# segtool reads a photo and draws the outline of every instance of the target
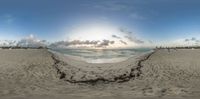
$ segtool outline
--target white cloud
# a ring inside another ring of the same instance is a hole
[[[120,31],[125,34],[124,38],[136,44],[143,44],[144,42],[144,41],[139,39],[135,37],[133,37],[133,32],[130,31],[125,28],[121,28]]]
[[[100,40],[102,41],[98,40],[91,40],[93,41],[89,40],[82,41],[80,40],[74,40],[72,41],[61,41],[53,43],[49,46],[52,48],[106,48],[115,43],[115,41],[107,40]]]
[[[40,40],[36,38],[33,34],[30,34],[29,36],[22,39],[17,43],[18,46],[25,47],[41,47],[39,46],[43,47],[46,47],[47,46],[47,42],[44,40]]]
[[[121,39],[122,38],[116,35],[112,35],[112,37],[117,39]]]
[[[126,42],[122,40],[120,40],[120,42],[126,45],[127,45],[127,42]]]
[[[182,38],[174,40],[169,41],[161,42],[155,44],[155,43],[152,45],[157,46],[160,47],[158,46],[167,47],[178,47],[193,46],[200,46],[200,39],[198,39],[194,37],[190,38]]]
[[[3,45],[3,47],[16,46],[17,45],[17,41],[13,40],[0,40],[0,47],[2,47]]]

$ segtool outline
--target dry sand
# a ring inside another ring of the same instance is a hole
[[[18,49],[8,50],[0,50],[0,99],[101,99],[105,98],[112,99],[153,99],[157,98],[168,99],[189,99],[187,98],[200,99],[200,50],[185,49],[173,50],[169,52],[166,50],[158,50],[156,51],[137,58],[131,58],[125,61],[118,63],[96,64],[92,64],[81,61],[75,60],[57,53],[52,54],[48,50],[42,49]]]

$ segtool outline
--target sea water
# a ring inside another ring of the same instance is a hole
[[[139,48],[137,49],[54,49],[52,50],[63,54],[67,56],[72,58],[77,59],[90,63],[112,63],[124,61],[131,57],[135,57],[149,52],[153,50],[149,48]]]

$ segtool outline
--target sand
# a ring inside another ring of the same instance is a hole
[[[71,99],[101,99],[105,98],[112,99],[159,99],[159,98],[166,99],[189,99],[187,98],[199,99],[200,93],[200,50],[196,49],[185,49],[173,50],[169,51],[164,49],[160,50],[140,56],[136,58],[131,58],[125,61],[117,63],[95,64],[87,63],[83,61],[73,59],[69,57],[65,57],[58,53],[52,53],[45,49],[14,49],[10,50],[6,49],[0,49],[0,99],[64,99],[62,98]]]

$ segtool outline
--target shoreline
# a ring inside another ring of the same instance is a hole
[[[149,60],[147,59],[157,51],[152,51],[137,57],[137,58],[135,57],[131,57],[124,61],[115,63],[97,63],[99,64],[93,63],[87,63],[83,61],[79,60],[82,62],[81,65],[85,64],[89,64],[94,66],[95,68],[95,65],[102,66],[100,65],[104,66],[105,64],[114,65],[119,64],[117,65],[122,65],[122,63],[126,63],[129,59],[130,60],[134,59],[136,61],[132,62],[135,63],[135,65],[133,66],[130,65],[133,63],[129,63],[125,64],[131,66],[130,70],[130,72],[128,73],[123,73],[117,76],[113,76],[112,78],[108,79],[103,77],[105,76],[96,77],[95,79],[91,79],[89,78],[86,80],[80,80],[82,79],[77,80],[73,80],[73,74],[70,78],[69,76],[70,79],[65,79],[67,75],[68,74],[64,71],[60,69],[58,65],[60,64],[64,66],[66,65],[70,65],[68,63],[59,58],[61,55],[60,53],[54,52],[47,50],[52,54],[51,56],[54,61],[55,61],[54,66],[56,68],[57,72],[60,76],[59,78],[71,83],[82,83],[93,84],[97,84],[99,82],[107,83],[112,82],[116,82],[120,83],[130,81],[128,80],[135,79],[137,76],[138,78],[141,74],[142,73],[140,69],[144,66],[141,65],[141,61],[142,62],[146,60]],[[76,61],[78,60],[74,60],[72,61]],[[89,69],[91,68],[87,68],[85,69]],[[108,73],[110,72],[108,71],[107,71]],[[63,54],[62,57],[64,56]],[[70,69],[69,67],[68,69]]]
[[[136,60],[141,59],[144,57],[149,55],[150,54],[155,52],[156,51],[158,50],[153,49],[147,52],[140,54],[137,55],[139,56],[133,56],[129,57],[126,59],[122,61],[116,62],[110,62],[106,63],[108,62],[104,63],[91,63],[78,58],[78,59],[75,58],[79,56],[76,56],[66,55],[56,51],[50,49],[46,50],[51,53],[49,54],[52,54],[57,57],[61,56],[62,58],[64,56],[68,59],[76,61],[85,63],[90,64],[98,65],[109,64],[116,64],[125,62],[129,60],[138,59]]]
[[[128,50],[129,52],[131,51],[133,52],[129,53],[131,55],[127,55],[127,54],[126,52],[124,56],[120,56],[123,54],[118,54],[120,55],[119,57],[117,56],[113,57],[115,56],[113,56],[109,58],[104,57],[106,56],[102,57],[98,57],[98,59],[95,55],[95,53],[89,53],[92,55],[89,57],[81,56],[81,54],[79,55],[67,54],[61,51],[61,53],[58,49],[58,51],[50,49],[47,50],[51,52],[51,53],[63,55],[71,59],[78,61],[82,61],[87,63],[96,64],[100,64],[109,63],[107,64],[111,63],[109,64],[115,63],[119,63],[127,60],[131,58],[137,58],[137,57],[145,55],[154,51],[154,49],[149,49],[145,51],[138,51],[132,50]],[[95,57],[90,57],[93,55]],[[109,49],[105,49],[103,50],[107,50]],[[83,50],[85,50],[84,48]],[[93,50],[95,50],[94,48]],[[112,51],[111,49],[110,51]],[[116,53],[118,53],[117,51]],[[120,51],[119,53],[121,53]]]

